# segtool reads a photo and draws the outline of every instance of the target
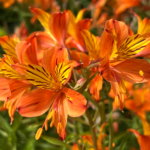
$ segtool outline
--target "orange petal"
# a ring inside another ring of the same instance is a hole
[[[32,34],[27,38],[26,39],[26,40],[21,42],[17,44],[16,51],[16,52],[21,63],[34,64],[38,64],[37,51],[38,50],[37,47],[38,46],[37,43],[38,42],[37,39],[38,33],[34,33]]]
[[[144,135],[149,136],[150,136],[150,125],[146,120],[146,118],[144,118],[140,117],[143,125]]]
[[[115,82],[111,82],[111,85],[113,90],[115,94],[115,100],[116,106],[120,108],[121,111],[123,111],[124,103],[124,98],[126,94],[128,97],[128,92],[123,81],[122,80],[116,73],[114,73],[114,77],[116,81]]]
[[[86,106],[87,101],[86,100],[81,94],[75,91],[65,87],[62,90],[63,94],[64,92],[66,96],[65,104],[66,106],[66,110],[69,116],[74,117],[78,117],[84,114],[86,110],[87,107]]]
[[[27,48],[24,54],[25,56],[26,62],[30,64],[38,64],[37,53],[37,49],[38,51],[37,46],[37,38],[38,34],[36,33],[34,33],[30,35],[26,40],[29,44],[30,43],[29,47]]]
[[[58,12],[60,13],[53,13],[50,18],[49,21],[49,29],[51,33],[53,38],[55,39],[59,46],[65,47],[65,42],[66,34],[68,29],[69,21],[69,15],[67,11],[62,12],[64,13]]]
[[[6,54],[12,57],[13,57],[17,58],[16,51],[15,53],[15,48],[17,44],[17,43],[18,42],[13,39],[7,36],[3,36],[5,37],[0,37],[0,44],[4,50]]]
[[[143,34],[149,32],[150,32],[150,20],[148,18],[144,18],[143,20],[135,13],[134,15],[137,17],[138,21],[138,32],[139,34]]]
[[[49,22],[50,14],[49,14],[46,12],[38,8],[31,7],[30,9],[32,13],[34,13],[37,17],[38,19],[41,23],[45,29],[45,30],[49,31]]]
[[[82,136],[82,138],[84,143],[87,143],[92,146],[93,144],[93,139],[91,135],[90,134],[86,134],[88,135]]]
[[[145,48],[134,56],[135,57],[146,57],[150,55],[150,42]]]
[[[76,145],[75,143],[72,148],[72,150],[79,150],[78,147],[77,143]]]
[[[130,60],[126,60],[118,64],[113,66],[114,69],[116,70],[120,77],[121,77],[125,80],[129,82],[136,83],[146,82],[146,81],[150,80],[150,63],[145,60],[141,59],[128,59]],[[139,72],[141,70],[144,74],[142,77]]]
[[[9,83],[11,92],[11,96],[9,97],[9,101],[5,102],[5,106],[8,110],[9,108],[9,115],[13,121],[13,117],[17,107],[17,105],[22,95],[26,92],[27,92],[27,91],[31,86],[32,85],[18,80],[10,80]]]
[[[34,35],[36,36],[38,49],[46,50],[54,46],[56,46],[56,43],[55,42],[48,33],[44,32],[35,32],[33,33],[29,36]]]
[[[132,100],[128,99],[130,100],[126,100],[125,103],[125,107],[130,110],[134,112],[138,111],[137,110],[136,102]]]
[[[100,91],[102,88],[103,80],[102,76],[100,76],[99,74],[97,75],[96,76],[91,82],[89,87],[90,91],[90,93],[91,93],[93,98],[98,101],[99,99],[100,101]]]
[[[68,33],[71,35],[75,38],[76,36],[76,23],[74,14],[69,10],[67,11],[69,15],[69,22]]]
[[[83,9],[79,11],[76,18],[76,22],[81,21],[83,17],[84,13],[86,10],[87,9]]]
[[[98,137],[97,144],[99,148],[102,148],[102,141],[105,136],[106,138],[106,134],[103,134],[104,128],[105,127],[107,123],[106,122],[102,124],[101,127],[100,132]]]
[[[13,58],[7,55],[4,55],[4,59],[3,57],[2,61],[0,65],[2,66],[0,66],[1,68],[0,67],[2,75],[9,78],[16,79],[23,79],[24,77],[19,74],[13,67],[14,66],[11,66],[15,64],[13,60],[11,59]]]
[[[0,84],[1,82],[0,87],[0,101],[6,101],[7,99],[11,94],[10,88],[9,85],[9,79],[5,78],[0,78]]]
[[[129,35],[128,34],[128,27],[124,22],[111,19],[107,21],[105,25],[105,28],[109,30],[110,29],[114,29],[115,31],[115,35],[113,36],[116,36],[117,40],[117,47],[118,47],[123,43],[125,39],[127,39]]]
[[[72,13],[71,11],[67,11],[69,15],[69,22],[68,33],[74,38],[68,42],[70,42],[69,44],[70,46],[75,48],[83,52],[86,52],[87,50],[85,45],[84,40],[81,33],[81,29],[84,28],[88,28],[90,23],[89,22],[88,20],[82,21],[84,22],[80,21],[77,23],[76,24],[75,17]]]
[[[50,49],[45,52],[43,59],[43,67],[53,74],[54,76],[55,70],[56,65],[57,65],[62,62],[68,61],[69,60],[68,56],[68,52],[66,48],[65,48],[54,47]]]
[[[89,65],[90,59],[89,61],[89,56],[87,54],[80,52],[74,51],[70,51],[71,57],[71,59],[76,61],[79,62],[83,63],[83,67],[87,67]]]
[[[117,47],[119,47],[124,41],[124,40],[128,38],[128,27],[123,22],[111,19],[107,21],[106,21],[105,25],[105,29],[101,37],[100,45],[101,49],[100,48],[101,55],[100,53],[101,57],[105,57],[106,55],[110,55],[112,53],[112,55],[115,54],[115,51],[112,52],[113,46],[114,40],[118,41],[117,42]]]
[[[85,30],[90,30],[90,28],[92,20],[90,19],[86,19],[79,21],[77,24],[78,28],[82,30],[84,29]]]
[[[54,124],[57,129],[57,133],[63,138],[64,141],[66,135],[65,130],[66,125],[67,121],[67,113],[65,103],[65,95],[61,93],[60,97],[58,97],[55,104],[53,109],[55,110],[55,119]]]
[[[133,1],[127,0],[118,0],[118,3],[115,9],[115,14],[118,15],[126,10],[126,9],[137,6],[141,3],[140,2],[139,0],[131,0]]]
[[[134,133],[134,134],[137,138],[139,145],[140,145],[140,149],[143,150],[149,150],[150,148],[150,141],[149,143],[150,139],[150,136],[141,135],[139,132],[133,129],[128,129],[128,131]]]
[[[24,56],[25,52],[27,49],[27,48],[32,44],[25,41],[21,41],[23,42],[19,42],[16,47],[16,53],[20,62],[20,63],[24,63]]]
[[[48,90],[36,89],[34,90],[33,90],[29,92],[20,99],[18,104],[17,108],[20,114],[21,115],[25,117],[34,117],[39,116],[45,113],[48,109],[54,100],[55,94],[57,93],[54,93]],[[41,100],[42,98],[42,102]]]

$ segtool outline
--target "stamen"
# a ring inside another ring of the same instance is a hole
[[[41,137],[43,130],[43,128],[39,128],[35,136],[36,141],[37,140]]]

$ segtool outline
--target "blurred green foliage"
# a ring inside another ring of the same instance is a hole
[[[64,150],[71,147],[59,146],[58,142],[53,138],[60,139],[55,128],[50,128],[46,131],[43,132],[43,138],[40,138],[37,142],[35,139],[35,134],[38,128],[41,127],[47,114],[45,114],[39,117],[33,118],[23,118],[16,112],[14,117],[14,121],[12,125],[10,125],[10,119],[7,111],[0,111],[0,150]],[[35,24],[31,24],[30,20],[32,16],[27,6],[16,2],[10,7],[6,9],[0,4],[0,37],[6,35],[10,35],[14,33],[15,28],[23,22],[25,22],[29,32],[29,34],[35,31],[44,30],[37,20]],[[119,132],[114,134],[114,140],[115,146],[114,150],[129,150],[132,146],[139,150],[139,146],[136,138],[133,134],[126,132],[127,129],[132,128],[137,130],[143,133],[142,123],[139,118],[131,112],[125,109],[123,114],[120,110],[114,112],[120,117],[113,122],[118,122],[119,126]],[[75,119],[70,118],[68,119],[65,144],[68,145],[72,145],[77,139],[81,139],[81,135],[85,135],[90,132],[90,128],[87,122],[83,122],[87,117],[83,116]],[[90,0],[68,0],[65,5],[65,9],[69,9],[76,15],[80,9],[87,7],[90,3]],[[130,16],[125,18],[126,23],[131,23],[131,27],[136,33],[137,27],[137,21],[134,17],[130,15]],[[150,17],[150,10],[144,12],[139,6],[138,8],[134,8],[134,11],[143,18],[146,17]],[[101,97],[103,93],[107,98],[107,94],[110,86],[105,80],[104,85],[103,91],[101,91]],[[108,104],[103,103],[100,108],[105,107],[105,113],[108,113]],[[63,1],[59,0],[57,1],[60,5],[62,11],[64,6]],[[107,146],[109,145],[107,136],[104,141],[104,145]],[[90,108],[89,110],[93,118],[94,116],[94,110]],[[84,16],[87,17],[91,17],[89,12],[87,11]],[[97,36],[97,29],[90,30]],[[0,58],[4,52],[0,46]],[[108,133],[108,128],[106,128],[106,133]],[[150,114],[148,114],[147,117],[150,118]],[[97,124],[98,129],[99,131],[99,124]],[[108,120],[107,116],[105,119]],[[51,136],[52,138],[47,138]]]

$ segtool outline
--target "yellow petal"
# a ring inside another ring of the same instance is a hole
[[[136,14],[134,15],[137,17],[138,21],[138,34],[143,34],[149,32],[150,32],[150,20],[148,18],[144,18],[143,20]]]
[[[70,79],[71,72],[73,68],[79,65],[78,63],[72,60],[73,61],[63,62],[58,64],[55,68],[55,75],[56,77],[59,82],[59,83],[64,84]]]
[[[7,36],[3,36],[5,37],[0,37],[0,44],[4,50],[6,54],[12,57],[13,57],[17,58],[16,51],[15,53],[15,48],[18,42],[11,38]]]
[[[150,43],[149,39],[150,37],[150,33],[146,33],[142,35],[138,34],[132,36],[126,39],[123,43],[119,48],[118,51],[117,51],[112,59],[114,60],[118,60],[118,61],[132,58],[135,55],[141,51],[146,47],[148,43]]]
[[[87,9],[83,9],[79,11],[75,20],[76,20],[77,23],[79,21],[82,20],[83,15],[86,10]]]
[[[55,80],[49,72],[42,67],[37,65],[30,65],[26,66],[26,75],[25,75],[28,81],[34,85],[35,85],[43,89],[54,90],[59,90],[60,88],[60,87],[59,83],[55,81]]]
[[[90,60],[94,60],[100,58],[100,44],[98,39],[92,34],[88,31],[87,30],[83,30],[82,33],[82,35],[84,39],[86,46],[89,52]]]
[[[0,68],[0,74],[4,75],[6,77],[14,79],[23,79],[23,75],[22,77],[12,66],[14,63],[10,56],[8,56],[4,55],[4,59],[3,57]]]
[[[31,7],[31,9],[30,7],[31,12],[35,14],[42,25],[45,29],[45,30],[49,31],[49,22],[50,14],[49,14],[46,12],[38,8]]]

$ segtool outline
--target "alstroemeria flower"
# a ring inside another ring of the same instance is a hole
[[[116,2],[114,7],[115,9],[115,14],[118,15],[125,11],[127,9],[141,5],[140,4],[140,0],[117,0],[117,2]]]
[[[95,60],[99,59],[100,65],[98,69],[100,73],[105,79],[111,83],[112,87],[113,90],[116,96],[115,98],[116,104],[121,110],[123,110],[124,104],[124,95],[127,94],[128,96],[128,92],[124,84],[123,80],[125,80],[132,83],[136,83],[145,82],[149,80],[150,80],[150,66],[149,62],[143,59],[135,59],[135,57],[144,56],[149,53],[150,53],[150,33],[146,33],[141,35],[139,34],[134,35],[129,37],[128,27],[122,22],[117,21],[111,19],[106,22],[105,29],[100,40],[100,41],[93,35],[88,31],[83,30],[83,36],[85,40],[86,45],[89,52],[89,56]]]
[[[49,35],[49,38],[52,39],[53,39],[53,43],[56,45],[59,45],[61,47],[66,47],[65,42],[65,40],[69,24],[69,15],[67,11],[64,11],[62,14],[61,12],[53,13],[51,15],[44,11],[38,8],[31,7],[30,9],[32,13],[34,13],[37,17],[38,19],[41,23],[46,31]]]
[[[79,65],[80,64],[74,61],[69,61],[68,57],[68,53],[66,49],[64,48],[53,47],[52,49],[46,51],[44,55],[43,60],[42,66],[29,64],[31,65],[14,66],[17,70],[17,67],[22,67],[22,73],[25,74],[26,79],[32,84],[38,88],[36,89],[31,91],[26,94],[27,95],[22,96],[20,100],[17,108],[20,115],[27,117],[32,117],[39,116],[45,113],[49,108],[49,112],[42,127],[38,131],[36,135],[36,139],[39,139],[42,133],[43,128],[45,125],[46,131],[48,127],[47,124],[48,120],[52,119],[51,122],[50,126],[52,127],[53,125],[57,128],[57,132],[64,140],[65,136],[65,129],[67,121],[67,115],[71,116],[72,117],[76,117],[80,116],[85,113],[86,107],[86,99],[79,93],[66,87],[65,85],[69,80],[71,76],[71,72],[73,68]]]
[[[148,88],[144,88],[142,89],[138,89],[133,91],[133,99],[129,99],[125,101],[125,107],[130,110],[134,112],[140,117],[145,118],[146,112],[150,111],[150,105],[149,94],[149,90]]]
[[[77,48],[79,50],[84,52],[87,51],[86,48],[83,37],[82,37],[81,33],[81,29],[86,29],[87,31],[90,27],[91,19],[83,19],[82,21],[83,12],[84,14],[85,9],[81,10],[78,14],[76,18],[75,17],[70,10],[66,11],[65,10],[62,14],[61,12],[49,14],[40,9],[31,7],[31,11],[36,15],[46,31],[49,35],[49,38],[51,38],[55,41],[52,42],[56,45],[58,45],[61,47],[66,47],[66,45],[69,47]],[[68,39],[67,36],[67,32],[68,34]],[[67,40],[65,39],[67,38]],[[66,40],[66,43],[65,41]]]
[[[39,64],[36,53],[37,51],[36,46],[37,48],[36,41],[36,36],[32,36],[32,37],[25,39],[27,40],[22,43],[26,43],[24,45],[24,47],[19,48],[20,43],[18,39],[14,39],[6,36],[0,38],[0,43],[6,54],[0,61],[0,81],[4,82],[0,85],[1,92],[0,96],[0,100],[5,101],[4,106],[5,107],[8,109],[9,109],[9,115],[11,118],[11,123],[13,120],[13,116],[16,110],[17,105],[21,96],[28,91],[28,90],[32,85],[25,79],[24,75],[20,75],[12,66],[18,63],[23,63],[27,64],[30,63]],[[23,51],[24,56],[22,60],[22,55],[19,54],[20,51]],[[31,56],[32,54],[33,56],[33,57]]]

